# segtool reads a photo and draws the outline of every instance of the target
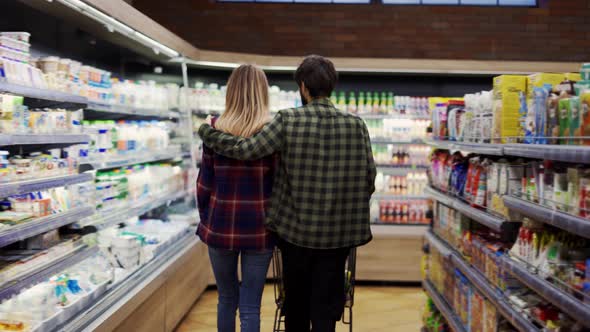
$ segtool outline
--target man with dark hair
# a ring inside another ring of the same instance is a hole
[[[299,87],[304,107],[282,110],[257,134],[249,138],[237,137],[217,131],[206,123],[199,128],[199,134],[205,144],[220,154],[233,158],[244,160],[258,159],[276,152],[280,153],[280,162],[276,173],[271,200],[271,205],[266,217],[267,227],[278,235],[282,255],[285,292],[285,323],[287,332],[310,331],[310,322],[314,332],[335,331],[335,325],[342,315],[344,306],[344,271],[346,259],[351,248],[366,244],[372,239],[369,212],[369,200],[374,191],[375,169],[367,127],[360,118],[337,110],[329,99],[338,79],[338,75],[331,61],[321,56],[312,55],[305,58],[295,73],[295,79]]]

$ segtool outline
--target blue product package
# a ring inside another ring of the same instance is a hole
[[[535,133],[534,144],[547,144],[547,104],[551,87],[550,85],[544,85],[546,86],[534,88],[533,95],[533,109],[535,121]]]

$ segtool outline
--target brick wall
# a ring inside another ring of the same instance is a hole
[[[182,37],[202,49],[280,55],[300,55],[316,53],[328,56],[357,57],[466,59],[503,60],[590,61],[590,0],[542,0],[539,8],[431,6],[405,6],[383,5],[377,2],[369,5],[252,4],[236,3],[219,3],[212,0],[134,0],[133,5]]]

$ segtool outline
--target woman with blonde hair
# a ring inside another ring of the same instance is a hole
[[[203,146],[203,157],[197,183],[198,208],[201,220],[196,233],[209,248],[209,254],[219,294],[218,303],[217,324],[219,332],[235,332],[236,311],[239,307],[241,332],[260,332],[260,309],[263,290],[275,242],[273,235],[265,229],[264,218],[270,201],[276,157],[272,156],[252,161],[242,161],[224,157]],[[249,137],[255,134],[270,120],[268,86],[267,78],[262,70],[252,65],[242,65],[233,71],[228,81],[226,95],[226,110],[213,125],[220,130],[236,136]],[[242,283],[238,281],[238,257],[241,257],[241,267]]]

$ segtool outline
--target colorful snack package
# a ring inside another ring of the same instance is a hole
[[[559,98],[556,94],[551,94],[547,100],[547,104],[546,108],[547,112],[547,129],[546,131],[548,139],[548,144],[558,144],[558,138],[560,130],[559,113],[558,111],[559,107]]]
[[[569,144],[569,140],[571,136],[570,131],[570,123],[571,103],[570,98],[564,98],[559,100],[559,108],[558,106],[559,114],[559,144]]]
[[[533,111],[535,124],[534,126],[535,130],[534,135],[535,136],[534,143],[539,144],[547,144],[547,124],[547,107],[549,95],[550,87],[547,86],[539,88],[535,88],[533,94]]]
[[[580,113],[581,115],[580,106],[580,97],[570,97],[570,134],[573,138],[568,141],[570,145],[582,145],[582,139],[578,138],[582,136],[581,128]]]
[[[590,90],[586,89],[580,95],[580,123],[582,140],[582,145],[590,145]]]

